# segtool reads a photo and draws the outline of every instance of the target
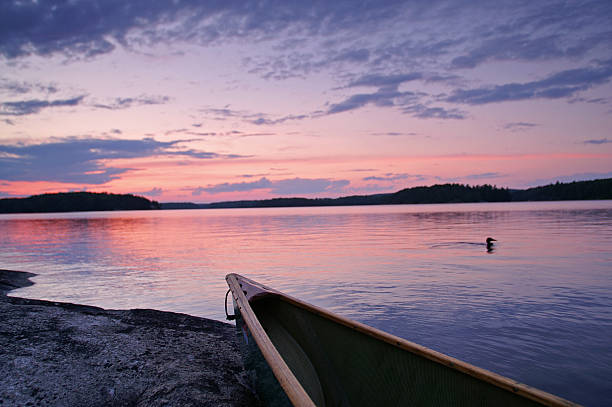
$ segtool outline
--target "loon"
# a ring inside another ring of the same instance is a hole
[[[497,241],[496,239],[489,237],[487,237],[486,239],[486,243],[487,251],[492,251],[493,249],[494,243],[492,242]]]

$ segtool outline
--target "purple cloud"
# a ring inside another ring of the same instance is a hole
[[[507,123],[503,126],[503,130],[504,129],[512,131],[522,131],[535,127],[539,126],[539,125],[535,123],[525,122],[509,122],[511,123]]]
[[[398,174],[392,173],[388,173],[381,176],[370,176],[362,178],[365,181],[377,181],[392,182],[400,180],[404,180],[409,179],[413,181],[421,181],[426,179],[426,177],[422,175],[418,174],[408,174],[404,173]]]
[[[138,97],[116,98],[110,103],[106,104],[94,104],[93,107],[111,110],[118,110],[125,109],[129,108],[133,106],[146,105],[153,105],[166,104],[171,100],[168,96],[151,96],[143,95]]]
[[[136,192],[133,194],[137,195],[141,195],[145,196],[154,197],[161,196],[163,192],[163,189],[158,187],[156,187],[148,191],[140,192]]]
[[[139,140],[80,138],[67,138],[39,144],[0,144],[0,180],[17,181],[51,181],[69,183],[92,184],[103,184],[132,169],[128,168],[108,167],[105,160],[162,156],[179,156],[200,159],[225,158],[236,158],[236,155],[224,155],[180,147],[184,140],[178,140],[166,142],[157,141],[152,138],[146,138]]]
[[[11,116],[21,116],[34,114],[39,112],[44,109],[56,107],[76,106],[82,103],[84,96],[73,97],[75,98],[54,100],[50,101],[46,100],[36,100],[38,99],[21,101],[5,102],[0,104],[0,115]]]
[[[474,105],[531,99],[555,99],[569,97],[581,91],[587,90],[595,85],[608,82],[612,77],[612,59],[589,67],[565,70],[551,75],[541,80],[523,83],[514,83],[469,89],[462,89],[456,90],[445,100],[449,102]]]
[[[58,92],[58,88],[53,84],[47,84],[40,82],[17,81],[4,78],[0,78],[0,92],[4,92],[13,95],[18,95],[25,94],[33,92],[41,92],[46,94],[50,94]]]
[[[297,33],[312,35],[321,34],[327,36],[343,32],[369,32],[395,16],[408,6],[396,1],[367,1],[356,8],[351,1],[343,1],[309,4],[298,2],[273,1],[263,5],[256,3],[210,2],[161,0],[152,2],[148,0],[133,0],[128,3],[103,0],[84,1],[0,2],[0,54],[6,58],[17,58],[33,54],[42,55],[63,54],[70,57],[92,57],[113,51],[117,44],[126,47],[139,44],[151,44],[175,40],[192,42],[208,45],[230,40],[248,40],[256,42],[266,40],[271,37]],[[362,61],[367,57],[364,52],[350,51],[338,57],[343,60]],[[172,23],[172,29],[168,29],[168,23]]]
[[[369,75],[363,76],[350,82],[347,88],[358,87],[379,87],[374,93],[360,93],[352,95],[339,103],[331,104],[324,114],[328,115],[346,112],[370,105],[381,107],[397,107],[404,113],[422,119],[434,118],[447,119],[464,119],[467,115],[462,111],[455,108],[449,109],[437,106],[431,106],[427,100],[428,96],[423,92],[400,91],[399,86],[406,82],[423,79],[424,75],[420,73],[411,73],[409,74],[387,75]]]
[[[598,145],[612,143],[612,140],[607,138],[604,138],[600,139],[594,139],[586,140],[582,143],[587,144],[591,144]]]

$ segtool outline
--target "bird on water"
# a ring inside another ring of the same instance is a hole
[[[486,245],[487,251],[491,251],[493,250],[494,244],[493,242],[498,240],[491,237],[487,237],[486,240]]]

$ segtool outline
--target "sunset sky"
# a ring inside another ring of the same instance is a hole
[[[177,201],[206,202],[286,196],[324,197],[391,192],[411,186],[453,182],[521,188],[553,182],[612,177],[612,1],[322,1],[78,0],[0,1],[0,197],[81,190],[139,194],[162,202]]]

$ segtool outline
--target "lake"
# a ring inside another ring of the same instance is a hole
[[[153,308],[224,320],[223,299],[227,288],[224,277],[227,273],[238,273],[335,312],[492,371],[585,405],[600,406],[612,404],[612,201],[508,203],[289,208],[153,211],[0,215],[0,268],[36,272],[35,285],[14,291],[10,295],[88,304],[109,308]],[[488,252],[483,242],[490,235],[498,240],[493,251]]]

